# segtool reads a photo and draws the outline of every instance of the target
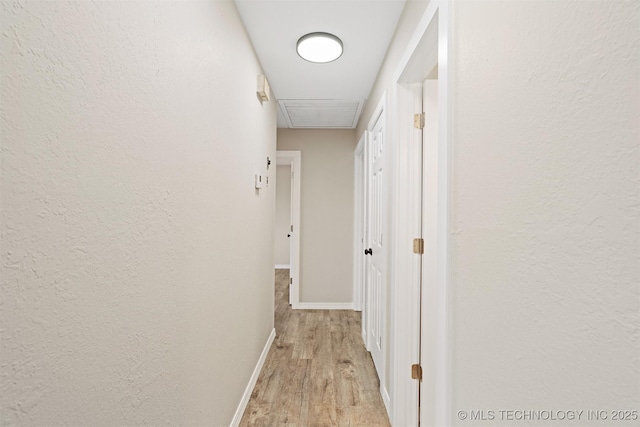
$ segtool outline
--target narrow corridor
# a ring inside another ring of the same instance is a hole
[[[379,383],[372,360],[364,346],[361,334],[360,312],[345,310],[292,310],[288,303],[289,270],[276,270],[275,281],[275,326],[277,335],[256,385],[240,425],[244,427],[253,426],[390,426],[379,390]]]

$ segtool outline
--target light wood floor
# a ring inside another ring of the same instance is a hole
[[[276,270],[275,303],[276,308],[275,317],[276,338],[268,355],[241,422],[240,427],[259,426],[317,427],[324,426],[390,426],[388,418],[379,391],[379,381],[371,358],[364,346],[361,334],[360,313],[348,310],[292,310],[288,303],[288,270]]]

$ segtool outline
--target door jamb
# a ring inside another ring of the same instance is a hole
[[[409,247],[410,240],[421,235],[422,222],[415,214],[415,205],[411,202],[417,190],[415,181],[420,182],[420,169],[408,163],[415,148],[417,134],[413,126],[413,114],[423,110],[415,108],[417,103],[422,101],[422,82],[428,76],[420,74],[431,70],[426,64],[435,59],[438,69],[438,97],[437,192],[434,196],[437,201],[437,209],[435,217],[437,236],[425,236],[426,240],[436,238],[435,253],[425,253],[422,260],[435,267],[436,282],[427,285],[433,286],[437,300],[437,313],[426,313],[433,325],[435,337],[434,360],[436,376],[427,380],[433,383],[434,412],[428,423],[436,426],[450,425],[451,399],[451,352],[451,314],[449,288],[449,257],[450,169],[450,150],[452,135],[451,93],[452,81],[452,18],[450,2],[443,0],[435,0],[429,3],[393,75],[392,95],[396,115],[393,120],[397,145],[395,171],[398,193],[395,208],[396,248],[392,261],[396,286],[393,287],[392,307],[395,313],[392,324],[393,336],[392,349],[399,349],[391,354],[393,374],[393,425],[417,425],[418,382],[409,377],[410,364],[418,363],[420,337],[419,308],[416,301],[420,291],[420,270]],[[410,286],[398,286],[408,282]],[[420,233],[415,235],[417,227]]]
[[[278,150],[276,153],[276,165],[291,165],[291,169],[293,176],[291,192],[291,199],[292,207],[291,224],[293,227],[290,260],[290,277],[293,279],[290,288],[290,301],[293,309],[299,308],[300,302],[299,296],[300,284],[300,241],[301,229],[300,225],[301,201],[301,151],[284,151]]]

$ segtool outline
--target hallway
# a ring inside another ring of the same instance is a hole
[[[241,422],[241,426],[387,426],[389,422],[379,390],[379,385],[373,363],[362,342],[361,333],[360,313],[346,310],[292,310],[288,303],[288,270],[276,270],[275,281],[275,326],[277,334]]]
[[[637,425],[640,414],[640,1],[340,0],[47,1],[0,0],[0,426],[349,426],[444,427],[511,426],[516,420],[498,418],[510,411],[548,411],[549,420],[523,420],[519,425],[547,427],[568,410],[607,416],[608,426]],[[285,150],[298,160],[291,169],[299,214],[284,226],[279,237],[293,242],[288,261],[274,261],[278,157]],[[330,62],[316,63],[302,56],[299,45],[325,32],[340,40],[342,55]],[[597,427],[601,420],[566,418],[561,427]],[[274,266],[291,268],[292,287],[287,287],[287,272],[278,272],[274,296]],[[361,325],[366,329],[369,354],[363,344]]]

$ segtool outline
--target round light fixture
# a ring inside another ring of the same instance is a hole
[[[331,62],[339,58],[343,52],[343,45],[341,40],[336,36],[332,34],[320,32],[315,32],[304,35],[298,40],[296,49],[299,56],[310,62],[319,63],[324,63]]]

